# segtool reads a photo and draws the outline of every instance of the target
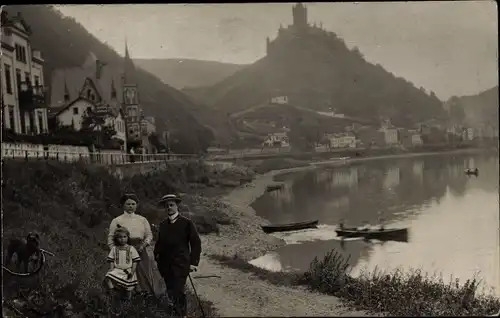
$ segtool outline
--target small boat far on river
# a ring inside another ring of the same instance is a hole
[[[473,175],[478,176],[479,172],[478,168],[472,169],[469,168],[469,169],[464,170],[464,173],[467,175]]]
[[[390,240],[399,241],[408,241],[408,228],[397,228],[375,229],[368,229],[348,228],[344,228],[335,230],[338,236],[346,238],[362,237],[366,239]]]
[[[315,221],[311,221],[292,223],[288,224],[270,225],[265,225],[261,226],[262,230],[266,233],[280,232],[291,231],[306,229],[313,228],[317,228],[317,226],[319,222],[319,220],[313,220]]]

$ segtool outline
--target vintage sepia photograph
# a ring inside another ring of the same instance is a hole
[[[1,6],[0,56],[2,187],[2,316],[11,318],[114,317],[247,317],[500,316],[500,253],[498,9],[495,1],[471,1],[208,3],[34,4]]]

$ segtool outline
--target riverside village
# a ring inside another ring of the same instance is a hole
[[[2,143],[2,274],[3,317],[202,317],[247,316],[500,316],[500,263],[498,55],[497,18],[494,2],[460,2],[342,3],[149,4],[87,5],[2,5],[0,70]]]

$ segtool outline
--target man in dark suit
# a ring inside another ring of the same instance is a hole
[[[195,271],[200,261],[201,249],[201,241],[194,224],[191,220],[179,214],[178,209],[178,203],[182,202],[179,197],[173,194],[167,194],[160,199],[159,204],[164,206],[168,214],[168,218],[161,222],[159,226],[159,230],[158,239],[155,245],[154,252],[155,258],[157,262],[159,271],[165,281],[168,295],[172,301],[177,314],[182,317],[186,317],[187,305],[186,301],[185,288],[186,281],[190,271]]]

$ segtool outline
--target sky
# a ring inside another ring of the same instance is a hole
[[[331,3],[307,3],[309,22],[317,24],[343,38],[349,48],[357,46],[369,62],[381,64],[385,69],[412,82],[417,86],[434,91],[440,99],[445,100],[452,96],[472,95],[498,85],[498,23],[496,1],[451,1]],[[280,24],[284,26],[292,23],[292,3],[245,3],[241,4],[129,4],[107,5],[69,5],[56,7],[64,14],[73,17],[100,40],[107,43],[123,55],[126,38],[131,58],[188,58],[242,64],[250,64],[265,56],[265,37],[275,38]]]

